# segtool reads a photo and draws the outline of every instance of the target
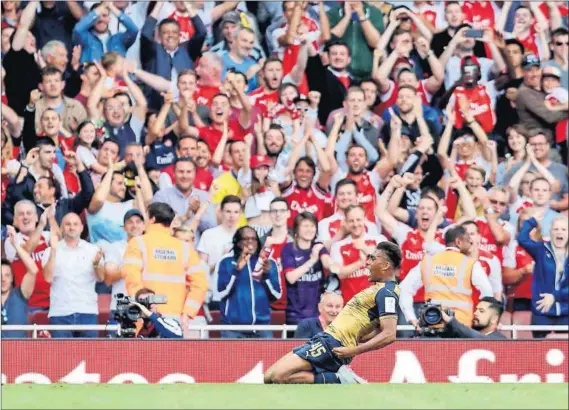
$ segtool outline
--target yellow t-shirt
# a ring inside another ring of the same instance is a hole
[[[221,175],[213,181],[217,188],[217,189],[213,196],[213,204],[220,204],[225,196],[229,195],[233,195],[237,196],[243,200],[243,189],[231,171],[228,171]],[[242,213],[237,226],[239,228],[243,226],[247,225],[247,220]]]

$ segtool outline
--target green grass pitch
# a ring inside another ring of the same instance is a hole
[[[199,384],[178,384],[170,385],[2,385],[2,409],[188,409],[192,408],[209,409],[400,409],[568,409],[568,385],[524,384],[437,384],[415,385],[379,384],[357,385],[291,385]]]

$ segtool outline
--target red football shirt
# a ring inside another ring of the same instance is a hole
[[[368,280],[367,271],[363,262],[361,267],[350,275],[350,277],[344,279],[340,279],[340,290],[346,304],[354,295],[374,284]],[[332,260],[345,266],[352,264],[360,260],[360,251],[354,246],[352,236],[350,235],[341,241],[334,243],[331,248],[330,255]],[[372,235],[366,234],[364,238],[365,245],[370,247],[375,246],[379,243],[388,240],[382,235]]]
[[[510,243],[506,245],[498,245],[485,217],[478,217],[474,220],[479,228],[479,233],[481,237],[481,243],[479,247],[480,250],[484,251],[496,256],[499,260],[501,265],[503,263],[504,255],[504,246],[512,247],[515,243],[515,230],[509,222],[500,220],[499,221],[506,231],[510,233]]]
[[[281,286],[281,298],[272,302],[270,305],[273,310],[283,310],[287,307],[286,280],[285,273],[282,267],[281,256],[282,250],[289,241],[288,236],[282,243],[270,245],[273,250],[271,258],[275,260],[277,264],[279,274],[279,278]]]
[[[194,101],[198,104],[208,106],[208,108],[211,104],[212,100],[217,94],[221,93],[220,87],[210,86],[202,86],[198,85],[197,89],[193,96]]]
[[[470,112],[485,131],[488,133],[492,131],[496,122],[495,114],[492,105],[491,99],[488,93],[485,85],[479,84],[473,88],[467,88],[463,86],[458,86],[453,93],[451,97],[450,103],[454,105],[455,111],[455,128],[459,129],[463,127],[464,120],[461,114],[458,101],[461,96],[466,97],[470,107]]]
[[[206,127],[202,127],[198,128],[200,138],[204,139],[208,145],[208,146],[212,155],[219,143],[222,137],[222,130],[215,128],[214,124]],[[247,134],[247,130],[243,128],[237,119],[229,119],[229,140],[239,140],[243,141],[246,134]]]
[[[413,229],[402,223],[398,223],[397,227],[393,233],[393,239],[395,239],[401,248],[402,257],[399,281],[401,282],[413,268],[421,262],[424,256],[423,245],[425,240],[418,229]],[[424,292],[424,287],[421,287],[414,296],[414,302],[421,303],[425,301]],[[445,244],[441,230],[437,230],[435,237],[435,240],[441,244]]]
[[[177,12],[179,11],[175,11],[168,17],[177,21],[180,27],[180,43],[186,42],[191,39],[195,32],[195,29],[189,15],[181,15]]]
[[[297,186],[296,182],[294,180],[289,187],[282,192],[282,196],[286,199],[290,209],[291,215],[288,221],[289,228],[292,228],[295,217],[300,213],[306,211],[312,213],[319,221],[329,216],[333,213],[333,201],[330,194],[321,190],[315,183],[307,189],[303,189]]]
[[[380,115],[386,110],[390,107],[395,106],[397,101],[398,95],[398,86],[394,81],[390,80],[390,86],[387,92],[380,95],[381,102],[376,112]],[[417,94],[421,97],[423,105],[430,105],[433,96],[427,91],[426,86],[426,79],[425,79],[418,82],[417,89]]]
[[[46,237],[42,235],[38,244],[34,251],[30,255],[36,264],[39,270],[37,274],[34,290],[28,302],[29,307],[34,308],[40,308],[44,309],[49,308],[50,300],[50,284],[44,280],[42,260],[46,255],[43,254],[49,249],[49,244]],[[18,257],[14,248],[7,241],[6,246],[6,255],[9,261],[10,259],[16,287],[20,286],[26,273],[26,269],[24,264]],[[29,239],[24,235],[18,232],[18,241],[21,245]]]

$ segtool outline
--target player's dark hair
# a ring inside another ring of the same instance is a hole
[[[238,196],[232,195],[226,195],[221,202],[220,207],[223,210],[225,206],[225,205],[233,203],[239,204],[240,207],[242,207],[242,203],[240,198]]]
[[[310,221],[315,225],[316,229],[315,236],[312,240],[312,246],[314,242],[318,235],[318,219],[312,213],[304,211],[300,213],[294,218],[293,225],[293,233],[295,241],[296,246],[296,241],[300,224],[305,221]]]
[[[219,93],[217,94],[212,97],[212,101],[217,98],[220,97],[222,97],[228,100],[229,102],[229,96],[226,96],[228,95],[221,93]]]
[[[463,237],[466,235],[466,231],[464,227],[462,225],[458,225],[448,229],[444,237],[446,246],[452,246],[456,244],[456,239],[459,238]]]
[[[288,211],[289,209],[289,205],[285,198],[283,197],[276,197],[271,201],[270,206],[271,206],[276,203],[284,203],[286,207]]]
[[[498,319],[500,319],[504,311],[502,303],[495,298],[493,297],[487,297],[480,298],[479,302],[487,302],[489,305],[489,309],[493,310],[498,316]]]
[[[401,265],[402,257],[401,250],[399,246],[393,243],[388,241],[384,241],[377,244],[376,249],[382,252],[389,260],[392,265],[394,269],[399,269]]]
[[[238,229],[234,235],[232,243],[233,245],[233,252],[236,260],[238,260],[242,253],[241,242],[243,238],[243,234],[245,230],[251,230],[255,234],[257,245],[257,249],[256,253],[258,254],[260,252],[262,245],[256,230],[247,225]]]
[[[441,188],[437,186],[431,186],[423,188],[421,194],[421,198],[429,196],[428,194],[434,194],[440,200],[444,199],[446,196],[444,190]]]
[[[169,227],[173,220],[175,216],[175,211],[166,203],[160,202],[156,202],[149,205],[147,210],[149,219],[155,218],[155,223],[161,224],[166,227]]]
[[[357,184],[353,179],[347,178],[343,178],[343,179],[339,181],[336,185],[334,195],[337,196],[338,192],[341,187],[349,185],[354,187],[354,188],[357,194]]]

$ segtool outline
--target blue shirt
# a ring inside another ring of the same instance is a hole
[[[232,60],[230,56],[228,50],[221,55],[223,64],[222,79],[224,82],[227,71],[232,68],[241,73],[246,74],[250,67],[256,64],[255,60],[249,57],[245,58],[242,63],[238,63]],[[253,78],[249,79],[247,92],[250,92],[259,87],[257,81],[256,74]]]
[[[2,325],[28,325],[28,302],[24,297],[19,287],[11,290],[6,302],[2,307]],[[8,332],[2,332],[2,338],[26,338],[26,331],[10,331]]]
[[[319,260],[308,272],[303,275],[292,285],[286,281],[287,291],[287,296],[286,319],[287,324],[295,324],[303,319],[318,316],[318,304],[320,297],[324,277],[322,264]],[[286,273],[295,269],[306,263],[310,259],[311,253],[311,249],[304,250],[297,248],[292,242],[286,244],[281,253],[281,260],[283,272]],[[320,257],[329,253],[324,247],[320,253]]]

